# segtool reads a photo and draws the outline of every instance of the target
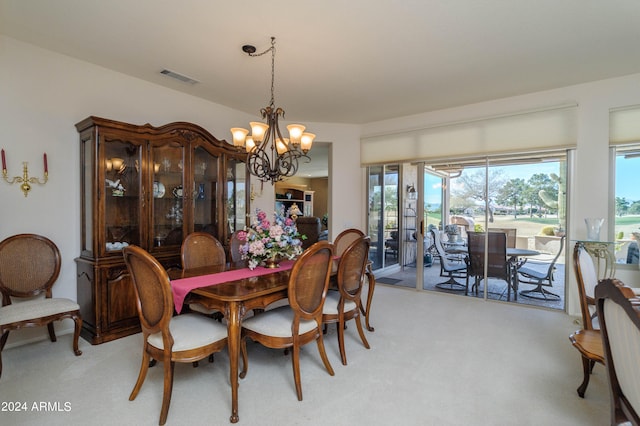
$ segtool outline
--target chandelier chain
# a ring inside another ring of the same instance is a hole
[[[275,103],[274,98],[274,92],[275,84],[274,86],[275,76],[275,37],[271,36],[271,47],[262,52],[258,53],[254,53],[248,52],[248,56],[253,57],[259,57],[264,55],[270,51],[272,55],[271,62],[271,92],[270,107],[274,107]]]

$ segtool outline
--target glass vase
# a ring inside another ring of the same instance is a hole
[[[587,229],[587,241],[600,241],[600,230],[604,221],[604,218],[585,218],[585,222]]]

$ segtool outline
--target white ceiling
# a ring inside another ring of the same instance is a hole
[[[640,72],[640,0],[324,0],[320,1],[264,0],[215,1],[211,0],[0,0],[0,33],[255,115],[269,102],[270,56],[251,58],[241,51],[242,44],[254,44],[260,52],[269,47],[270,35],[277,38],[275,104],[285,109],[287,121],[363,123]],[[158,73],[166,68],[200,81],[193,85],[179,82]]]

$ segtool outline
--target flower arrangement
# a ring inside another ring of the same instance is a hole
[[[246,243],[240,247],[242,258],[249,260],[248,265],[250,269],[255,269],[258,265],[263,264],[268,260],[275,262],[282,259],[287,259],[291,260],[302,254],[302,240],[306,239],[306,236],[301,236],[298,232],[294,221],[289,217],[285,216],[283,212],[274,214],[274,220],[272,224],[268,219],[265,212],[260,210],[256,210],[256,215],[257,219],[252,224],[249,229],[238,233],[238,239]]]

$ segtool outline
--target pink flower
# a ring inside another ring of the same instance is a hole
[[[241,241],[246,241],[247,236],[247,232],[245,231],[238,231],[237,235],[237,239]]]
[[[263,222],[266,218],[266,213],[263,211],[258,211],[257,213],[257,217],[258,221]]]
[[[285,226],[292,226],[294,225],[294,221],[290,218],[289,217],[285,219]]]

